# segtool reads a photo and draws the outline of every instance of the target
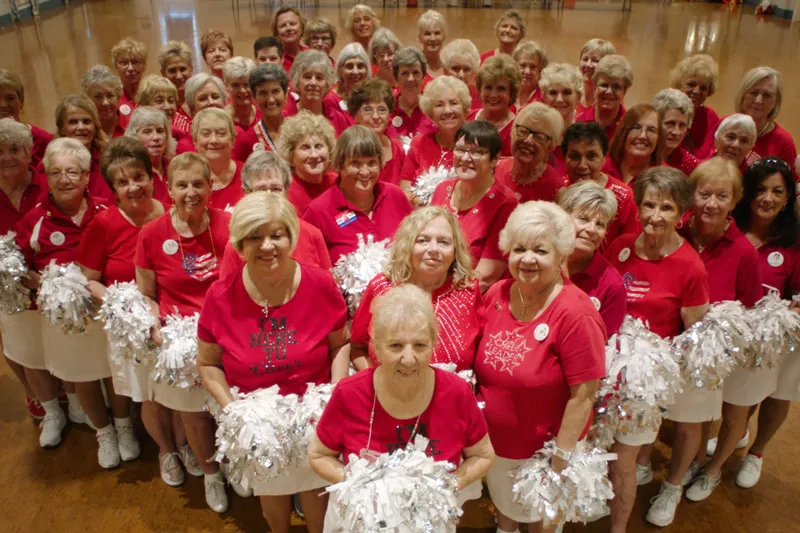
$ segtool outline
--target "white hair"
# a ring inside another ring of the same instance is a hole
[[[227,101],[227,94],[223,82],[215,76],[205,73],[198,73],[189,78],[186,82],[185,87],[185,99],[191,111],[194,113],[195,105],[194,99],[197,92],[201,90],[206,84],[210,82],[214,83],[217,88],[221,93],[223,101]]]
[[[227,82],[232,79],[244,77],[248,77],[251,72],[256,68],[255,62],[251,59],[240,56],[236,56],[226,61],[223,66],[223,80]]]
[[[572,253],[575,243],[575,229],[570,216],[560,207],[554,203],[542,201],[531,201],[518,205],[513,211],[499,237],[499,248],[508,255],[516,244],[528,242],[534,239],[545,238],[552,242],[561,259],[566,258]]]
[[[669,109],[675,109],[687,117],[690,126],[694,117],[694,105],[687,95],[678,89],[669,88],[661,91],[653,97],[652,105],[662,117]]]
[[[75,158],[81,171],[89,171],[91,164],[91,155],[82,142],[72,138],[64,137],[60,137],[52,140],[47,147],[43,159],[43,164],[45,168],[45,172],[49,172],[53,157],[60,156],[71,156]]]
[[[754,120],[748,115],[740,113],[730,115],[722,120],[717,129],[714,135],[715,141],[718,141],[729,129],[740,129],[751,136],[753,142],[755,142],[757,138],[757,129]]]

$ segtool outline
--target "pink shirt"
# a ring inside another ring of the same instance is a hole
[[[644,321],[649,329],[665,339],[680,334],[683,328],[680,309],[699,306],[709,302],[709,283],[705,268],[699,256],[689,242],[683,242],[675,252],[659,260],[652,261],[641,258],[635,253],[634,244],[638,234],[626,234],[615,240],[604,256],[621,275],[627,292],[627,313]]]
[[[615,121],[605,126],[604,129],[607,139],[611,142],[613,138],[619,123],[627,112],[623,104],[620,109]],[[596,104],[578,113],[575,118],[575,122],[597,122],[595,113],[596,109]]]
[[[491,286],[484,298],[484,325],[475,364],[475,372],[480,385],[478,398],[485,402],[484,414],[492,443],[498,456],[507,459],[527,459],[558,433],[570,394],[570,387],[604,377],[606,332],[600,317],[586,294],[567,280],[558,295],[536,320],[521,322],[514,318],[509,309],[510,293],[514,280],[503,280]],[[586,430],[591,419],[587,415]]]
[[[180,236],[174,228],[169,211],[147,224],[140,232],[135,254],[135,266],[155,273],[159,309],[162,317],[176,313],[185,316],[198,312],[202,308],[206,293],[212,283],[218,279],[220,262],[229,236],[230,214],[216,209],[208,209],[210,219],[209,228],[199,235],[189,238]]]
[[[14,206],[11,201],[2,189],[0,189],[0,235],[4,235],[13,230],[18,223],[24,216],[27,213],[47,197],[49,189],[45,175],[39,172],[34,168],[30,167],[31,181],[22,193],[19,209]]]
[[[431,205],[445,207],[455,214],[462,230],[470,247],[470,251],[475,265],[483,258],[497,260],[504,260],[504,255],[499,248],[499,233],[504,227],[511,213],[516,207],[518,203],[512,192],[504,186],[496,182],[491,187],[475,206],[467,210],[456,212],[451,205],[451,198],[458,179],[449,179],[439,184],[432,195]]]
[[[367,369],[345,379],[338,383],[318,423],[316,431],[321,443],[330,449],[341,453],[345,464],[349,463],[351,454],[358,455],[370,442],[369,449],[379,453],[389,453],[406,447],[417,424],[417,434],[427,437],[430,441],[426,451],[427,455],[437,461],[445,461],[460,465],[464,448],[472,447],[487,435],[486,423],[469,386],[461,377],[446,371],[434,369],[435,380],[433,396],[429,405],[420,416],[409,419],[398,419],[390,415],[376,399],[374,383],[374,369]],[[375,411],[372,431],[370,436],[370,421],[373,404]]]
[[[510,120],[504,127],[497,132],[500,134],[502,144],[499,156],[508,157],[512,156],[511,149],[511,134],[514,123],[514,120]],[[478,115],[483,109],[478,109],[471,112],[466,120],[471,121],[480,119],[484,121],[483,117],[478,117]]]
[[[400,141],[395,138],[391,138],[392,158],[390,161],[386,162],[380,173],[380,180],[387,183],[398,185],[400,180],[400,174],[406,155],[403,147]]]
[[[270,306],[266,317],[263,307],[255,303],[245,288],[241,270],[216,281],[209,289],[198,321],[198,338],[204,342],[219,345],[222,350],[222,366],[229,385],[238,387],[243,393],[278,385],[282,394],[304,394],[308,383],[321,384],[331,382],[331,360],[329,352],[328,335],[346,326],[347,308],[343,298],[330,273],[308,265],[300,265],[301,277],[296,293],[284,305]]]
[[[703,160],[709,158],[715,152],[714,141],[714,135],[720,122],[720,118],[712,108],[707,106],[701,106],[694,109],[695,113],[691,127],[684,138],[682,146],[697,158]]]
[[[778,291],[782,298],[789,299],[794,295],[800,293],[800,250],[797,246],[790,248],[785,248],[772,243],[767,243],[758,248],[758,265],[763,285],[765,290],[774,289]]]
[[[334,186],[338,178],[338,173],[331,171],[323,174],[319,183],[311,183],[293,175],[291,184],[287,193],[287,197],[297,211],[298,215],[302,215],[305,211],[310,203],[329,189]]]
[[[453,168],[453,154],[451,149],[443,149],[437,142],[435,138],[436,132],[431,132],[414,137],[412,141],[400,174],[400,180],[414,183],[419,176],[431,168],[442,165],[449,168]]]
[[[698,158],[693,155],[680,145],[671,153],[669,160],[664,163],[666,165],[677,169],[684,173],[688,177],[701,162]]]
[[[390,138],[397,138],[403,136],[412,137],[429,133],[436,132],[437,128],[433,122],[422,112],[421,108],[416,107],[410,116],[406,114],[397,103],[389,117],[389,123],[386,133]]]
[[[356,250],[358,245],[358,235],[373,235],[376,241],[392,238],[401,221],[412,211],[412,207],[404,192],[398,186],[378,181],[374,186],[374,199],[371,217],[347,202],[338,184],[332,187],[318,198],[310,203],[303,216],[305,220],[319,229],[325,240],[332,264],[335,265],[339,258]]]
[[[474,360],[480,326],[480,316],[479,311],[481,296],[477,279],[467,288],[457,289],[453,285],[449,277],[443,286],[434,291],[431,297],[439,326],[438,341],[431,360],[432,363],[456,363],[457,372],[471,368]],[[351,329],[351,343],[369,344],[369,355],[374,367],[379,364],[371,342],[371,325],[372,317],[371,306],[374,299],[388,292],[393,286],[382,272],[370,281],[353,318]]]
[[[512,176],[514,157],[500,158],[495,168],[495,180],[512,191],[519,203],[535,200],[553,202],[559,190],[569,185],[566,176],[549,165],[545,167],[544,173],[535,181],[523,185],[516,182]]]
[[[603,320],[608,336],[618,333],[626,312],[626,290],[621,276],[600,253],[595,253],[585,270],[571,274],[570,278],[573,283],[587,294]]]
[[[238,161],[234,161],[236,167],[234,175],[230,183],[221,189],[212,189],[208,202],[208,206],[217,209],[223,210],[232,213],[234,208],[240,199],[245,196],[243,188],[241,175],[243,167],[242,163]]]

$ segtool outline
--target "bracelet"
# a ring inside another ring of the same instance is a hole
[[[554,456],[569,462],[573,454],[573,451],[567,451],[562,449],[557,446],[555,446],[553,453]]]

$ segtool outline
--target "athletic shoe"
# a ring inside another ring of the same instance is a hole
[[[98,462],[102,468],[109,469],[117,467],[120,462],[120,455],[116,431],[113,426],[109,426],[106,431],[98,431],[96,437],[98,441]]]
[[[46,448],[51,448],[59,446],[62,441],[61,434],[67,423],[67,418],[60,409],[52,414],[46,414],[43,419],[40,425],[41,430],[39,442],[41,447]]]
[[[133,426],[130,424],[120,424],[116,426],[118,445],[120,458],[124,461],[131,461],[137,459],[140,454],[140,446],[134,432]]]
[[[636,477],[637,485],[640,486],[648,484],[653,481],[653,472],[650,464],[643,466],[636,463]]]
[[[736,446],[736,449],[743,449],[748,447],[750,436],[749,429],[744,436],[739,440]],[[715,452],[718,441],[716,437],[709,440],[707,444],[707,456],[713,456]]]
[[[174,452],[159,456],[160,473],[163,481],[170,486],[175,487],[182,485],[185,480],[184,472],[180,465],[180,460],[178,452]]]
[[[676,510],[682,495],[682,488],[669,486],[663,483],[660,492],[658,495],[650,500],[651,504],[646,516],[646,520],[650,523],[660,527],[665,527],[671,524],[674,519]]]
[[[703,473],[696,478],[686,492],[687,499],[695,502],[699,502],[707,499],[721,482],[721,477],[715,480]]]
[[[230,467],[229,463],[221,463],[220,468],[228,482],[231,486],[236,494],[243,498],[253,497],[253,493],[252,488],[246,489],[239,483],[233,481],[230,477]]]
[[[207,504],[212,510],[218,513],[224,513],[228,508],[228,498],[225,489],[225,479],[220,471],[216,474],[204,476],[205,491]]]
[[[42,420],[45,415],[44,409],[38,400],[38,399],[26,396],[26,403],[28,411],[31,416],[34,420]]]
[[[195,477],[203,476],[204,474],[193,452],[188,444],[186,444],[179,449],[178,452],[182,463],[187,473]]]
[[[736,483],[740,488],[752,488],[758,483],[761,474],[763,459],[752,454],[747,454],[737,474]]]
[[[88,416],[80,405],[76,402],[68,402],[68,413],[69,419],[72,423],[77,424],[85,424],[91,428],[91,429],[96,431],[97,429],[91,421]]]
[[[691,481],[695,479],[702,469],[702,467],[694,462],[692,462],[689,467],[687,471],[684,475],[681,480],[681,487],[689,485]]]

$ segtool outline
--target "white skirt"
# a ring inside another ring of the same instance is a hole
[[[202,384],[190,390],[183,389],[175,387],[162,383],[154,383],[152,379],[148,379],[148,392],[147,396],[150,400],[173,410],[183,412],[201,412],[205,411],[205,404],[210,395]]]
[[[47,369],[57,378],[71,382],[89,382],[111,377],[111,371],[108,361],[106,335],[101,325],[93,321],[89,322],[86,332],[82,334],[66,334],[59,329],[50,325],[46,320],[42,318],[42,332],[45,360]]]
[[[669,407],[666,418],[674,422],[687,423],[699,423],[712,421],[721,419],[722,415],[722,398],[723,394],[722,390],[710,391],[688,386],[677,398],[675,403]]]
[[[10,360],[15,362],[26,368],[38,370],[47,370],[42,339],[42,325],[43,319],[37,310],[27,310],[20,313],[8,315],[0,312],[0,331],[2,338],[4,355]]]
[[[303,492],[322,488],[331,484],[320,477],[311,470],[306,459],[301,465],[297,465],[291,468],[284,474],[275,478],[263,480],[255,480],[253,484],[253,493],[257,496],[276,496],[291,495]]]
[[[723,401],[733,405],[749,407],[758,404],[777,390],[780,365],[773,368],[747,369],[743,368],[735,369],[725,381],[723,389]]]
[[[795,402],[800,400],[800,353],[791,353],[785,355],[779,367],[779,373],[777,389],[770,397],[775,399]]]
[[[500,513],[517,522],[524,523],[529,523],[533,522],[531,516],[525,512],[521,505],[514,502],[514,497],[512,488],[514,483],[513,472],[525,461],[521,459],[517,460],[503,458],[496,455],[493,464],[486,476],[486,482],[492,502]]]
[[[653,429],[655,430],[647,429],[641,429],[625,433],[617,431],[614,437],[616,441],[629,446],[640,446],[652,444],[657,440],[659,429]]]
[[[108,349],[109,357],[109,364],[112,374],[112,379],[115,393],[119,395],[129,397],[135,402],[142,402],[149,399],[148,393],[149,383],[150,366],[147,362],[137,363],[131,359],[127,358],[122,359],[118,362],[110,355],[115,348],[109,343]]]

